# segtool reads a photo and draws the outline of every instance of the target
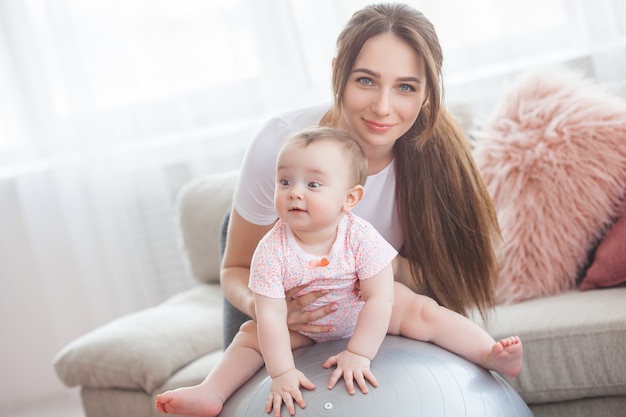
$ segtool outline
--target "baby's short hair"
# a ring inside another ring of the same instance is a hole
[[[344,153],[351,163],[351,169],[353,176],[354,185],[364,185],[367,179],[368,173],[368,166],[367,159],[361,147],[351,134],[343,130],[330,127],[313,127],[298,132],[288,139],[285,144],[302,143],[305,147],[312,143],[326,141],[339,144],[343,148]]]

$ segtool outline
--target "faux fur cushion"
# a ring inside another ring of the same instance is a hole
[[[582,291],[598,288],[603,288],[615,286],[622,284],[626,282],[626,198],[620,210],[620,215],[609,229],[597,248],[593,261],[579,287]]]
[[[504,241],[501,250],[501,270],[496,290],[498,303],[512,303],[540,296],[556,294],[574,287],[577,274],[586,263],[588,252],[617,211],[621,196],[626,188],[626,103],[570,70],[550,69],[527,74],[519,78],[503,96],[492,119],[476,143],[475,157],[494,202]]]

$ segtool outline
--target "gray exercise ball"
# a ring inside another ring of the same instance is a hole
[[[349,395],[342,380],[330,391],[326,387],[332,370],[321,367],[327,358],[345,349],[348,341],[342,340],[312,345],[293,351],[296,365],[317,387],[313,390],[301,389],[307,405],[303,410],[296,405],[296,417],[447,417],[533,417],[532,412],[521,398],[502,377],[435,345],[395,336],[387,336],[371,364],[371,368],[380,385],[376,388],[371,388],[368,394],[363,394],[358,389],[355,395]],[[271,382],[264,367],[231,397],[224,406],[221,417],[268,417],[264,409]],[[283,404],[281,417],[289,415]]]

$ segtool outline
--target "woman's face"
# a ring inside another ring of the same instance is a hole
[[[355,62],[345,88],[342,100],[342,114],[343,118],[340,122],[341,127],[347,128],[358,140],[368,157],[388,151],[390,159],[393,145],[397,139],[407,132],[414,123],[426,98],[426,79],[424,61],[401,39],[389,33],[385,33],[371,38],[365,42]]]

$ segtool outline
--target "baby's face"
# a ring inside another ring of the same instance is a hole
[[[330,141],[321,141],[305,145],[297,143],[287,145],[280,153],[277,162],[277,171],[275,195],[275,204],[278,216],[295,230],[311,231],[327,227],[335,227],[344,212],[343,207],[351,185],[350,164],[341,146]]]

